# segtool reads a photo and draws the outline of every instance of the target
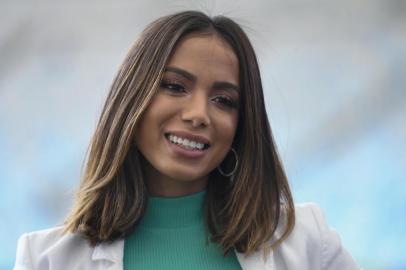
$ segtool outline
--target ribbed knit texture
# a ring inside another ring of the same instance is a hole
[[[207,269],[214,270],[241,269],[235,253],[231,250],[225,258],[223,255],[221,246],[210,242],[206,244],[203,210],[203,203],[206,192],[202,191],[194,194],[178,197],[150,197],[145,215],[134,233],[125,239],[124,256],[124,270],[136,270],[140,269],[145,270],[161,270],[159,269],[172,270],[192,269],[194,270]]]

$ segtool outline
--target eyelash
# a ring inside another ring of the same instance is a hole
[[[180,94],[184,92],[185,92],[185,87],[181,84],[175,81],[165,80],[165,79],[161,81],[161,87],[175,94]],[[231,108],[237,108],[237,104],[236,103],[233,99],[227,96],[222,95],[218,95],[213,98],[215,101],[224,106]]]
[[[215,100],[219,100],[220,98],[220,102],[221,104],[231,108],[237,108],[236,102],[232,99],[226,96],[217,96],[213,99]]]
[[[161,83],[161,87],[173,92],[184,92],[185,87],[181,84],[174,81],[164,80],[162,80]]]

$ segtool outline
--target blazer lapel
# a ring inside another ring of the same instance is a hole
[[[273,252],[270,253],[266,260],[265,261],[263,255],[263,251],[261,248],[260,250],[255,252],[249,256],[247,257],[242,253],[240,253],[235,250],[236,255],[239,262],[243,270],[273,270],[274,268],[274,263]]]
[[[99,269],[122,270],[123,268],[123,261],[124,245],[124,241],[125,240],[121,239],[110,243],[102,243],[95,246],[92,256],[92,260],[94,261],[98,261],[103,260],[108,261],[112,264],[107,268],[104,267]]]

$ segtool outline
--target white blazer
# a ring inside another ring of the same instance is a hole
[[[321,211],[314,203],[296,205],[296,224],[291,234],[276,250],[272,251],[267,260],[263,260],[263,250],[258,251],[247,257],[243,254],[235,251],[242,270],[285,270],[289,269],[314,270],[346,270],[359,269],[353,259],[342,246],[339,235],[333,230],[328,227]],[[124,240],[118,240],[111,243],[102,243],[93,247],[83,238],[76,234],[69,234],[61,235],[62,226],[50,229],[21,235],[18,242],[16,259],[14,270],[80,270],[100,270],[104,269],[115,270],[123,270]]]

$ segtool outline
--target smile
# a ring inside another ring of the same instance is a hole
[[[184,148],[188,150],[204,150],[208,148],[209,146],[209,144],[205,144],[205,143],[189,139],[178,136],[168,133],[164,136],[173,144],[175,144]]]

